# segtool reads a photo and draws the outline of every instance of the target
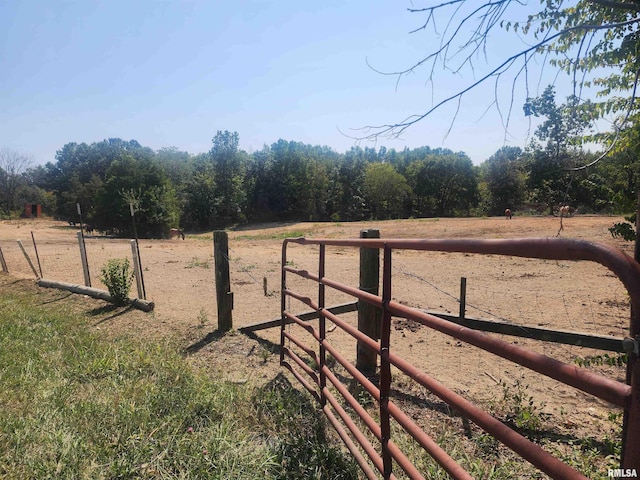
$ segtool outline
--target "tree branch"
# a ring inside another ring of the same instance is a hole
[[[640,12],[640,5],[635,3],[629,3],[610,0],[590,0],[590,4],[591,3],[595,4],[614,9],[620,9],[635,12]]]
[[[547,36],[533,45],[509,57],[499,65],[465,88],[439,102],[422,114],[410,115],[400,122],[394,124],[370,125],[357,129],[367,133],[362,137],[353,137],[359,140],[373,140],[379,136],[398,137],[411,126],[419,122],[449,102],[457,100],[456,115],[460,107],[459,102],[466,93],[493,77],[498,79],[520,59],[524,59],[523,66],[518,73],[527,75],[527,65],[536,53],[542,52],[556,40],[574,32],[594,32],[618,28],[639,23],[640,18],[632,18],[624,21],[604,24],[583,24],[565,28],[552,34],[551,28],[546,32]],[[429,78],[432,82],[437,60],[442,57],[445,65],[452,59],[447,57],[447,53],[462,30],[462,26],[469,22],[474,16],[480,14],[480,24],[471,34],[454,56],[467,47],[473,47],[459,66],[452,71],[457,72],[466,65],[473,67],[472,57],[479,52],[490,30],[496,26],[508,5],[519,0],[499,0],[485,2],[479,7],[473,8],[472,13],[464,16],[458,23],[457,27],[444,38],[437,50],[405,70],[390,72],[384,72],[374,68],[366,61],[370,68],[382,75],[397,75],[396,88],[403,76],[413,72],[428,62],[433,62]],[[410,9],[411,12],[428,12],[428,20],[421,28],[426,28],[432,21],[435,25],[434,11],[449,6],[458,5],[456,11],[465,0],[453,0],[431,7],[420,9]],[[628,11],[640,10],[640,6],[631,9],[631,4],[622,3]],[[580,68],[577,60],[570,60],[576,71]],[[610,0],[594,0],[593,3],[608,2]],[[581,51],[585,45],[583,39],[580,46]],[[587,44],[591,47],[591,38]],[[447,25],[451,24],[451,16]],[[547,55],[551,51],[547,48]],[[574,70],[574,82],[576,78]]]

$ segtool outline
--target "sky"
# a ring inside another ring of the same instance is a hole
[[[290,1],[140,0],[1,0],[0,5],[0,147],[32,156],[35,164],[55,162],[55,152],[68,143],[93,143],[109,138],[133,139],[155,150],[169,146],[194,154],[208,151],[217,130],[237,131],[241,149],[252,152],[281,139],[327,146],[341,153],[354,146],[403,149],[426,146],[464,152],[478,165],[504,145],[525,147],[533,128],[521,111],[526,95],[518,86],[508,129],[494,106],[494,84],[486,85],[467,94],[459,105],[449,104],[406,131],[400,138],[379,138],[374,142],[355,139],[366,134],[362,127],[398,122],[424,110],[475,81],[473,70],[454,74],[437,66],[433,83],[427,82],[428,70],[420,69],[398,81],[397,76],[379,74],[408,68],[433,50],[439,39],[433,29],[408,33],[422,24],[425,18],[406,9],[420,6],[417,0]],[[476,59],[475,75],[523,46],[513,33],[492,36],[485,57]],[[497,89],[504,113],[511,100],[511,83],[505,82]]]

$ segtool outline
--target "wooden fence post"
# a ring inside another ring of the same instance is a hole
[[[228,249],[228,236],[226,232],[222,231],[214,231],[214,246],[215,278],[218,316],[218,331],[227,331],[232,329],[233,294],[230,290],[230,279]]]
[[[86,252],[83,234],[81,230],[77,235],[80,250],[81,260],[84,276],[85,286],[91,287],[91,283]]]
[[[138,250],[137,241],[132,239],[130,241],[132,253],[132,257],[134,272],[134,276],[135,276],[138,295],[138,299],[144,299],[144,296],[141,279],[141,268],[138,255]]]
[[[464,322],[466,313],[466,277],[461,277],[460,282],[460,296],[459,317],[461,322]]]
[[[39,278],[43,278],[43,274],[40,260],[35,239],[33,232],[34,231],[31,231],[31,235],[33,243],[35,253],[38,265],[39,273],[41,274],[37,277]]]
[[[1,248],[0,249],[0,264],[4,273],[8,273],[8,270],[6,262]]]
[[[21,240],[17,240],[17,242],[21,250],[33,272],[36,278],[36,279],[40,278],[31,259],[30,258]]]
[[[359,289],[375,295],[379,295],[379,283],[380,253],[378,248],[360,248],[360,264]],[[363,301],[358,301],[358,329],[374,340],[378,340],[380,336],[381,310]],[[371,350],[363,344],[358,341],[357,348],[357,354],[356,367],[362,372],[368,374],[375,374],[377,365],[377,353]],[[380,231],[376,229],[369,229],[360,231],[360,238],[380,238]]]

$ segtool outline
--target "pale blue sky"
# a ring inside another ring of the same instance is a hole
[[[366,60],[379,69],[390,71],[405,68],[429,52],[435,36],[428,32],[408,34],[421,23],[421,17],[407,12],[411,1],[274,1],[82,0],[3,0],[0,4],[0,146],[31,155],[37,164],[55,160],[55,152],[68,142],[96,142],[108,138],[134,139],[152,149],[173,146],[194,154],[208,151],[216,130],[238,131],[241,148],[252,152],[281,138],[316,145],[327,145],[342,153],[356,143],[339,131],[358,136],[357,127],[397,122],[472,82],[471,72],[459,77],[440,70],[433,89],[425,84],[426,72],[419,71],[396,86],[396,78],[380,75],[367,66]],[[478,164],[505,144],[505,132],[495,108],[483,115],[493,99],[492,84],[465,97],[450,135],[445,136],[452,118],[452,108],[446,108],[410,129],[399,140],[381,139],[375,144],[363,142],[359,146],[385,146],[389,148],[442,147],[465,152]],[[526,146],[529,127],[522,114],[523,92],[516,99],[507,145]],[[492,62],[522,46],[512,34],[494,39],[487,53]],[[510,85],[504,87],[507,102]]]

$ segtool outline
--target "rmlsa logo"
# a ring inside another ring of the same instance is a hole
[[[636,478],[638,477],[637,472],[635,468],[631,469],[609,469],[608,472],[608,477],[621,478]]]

